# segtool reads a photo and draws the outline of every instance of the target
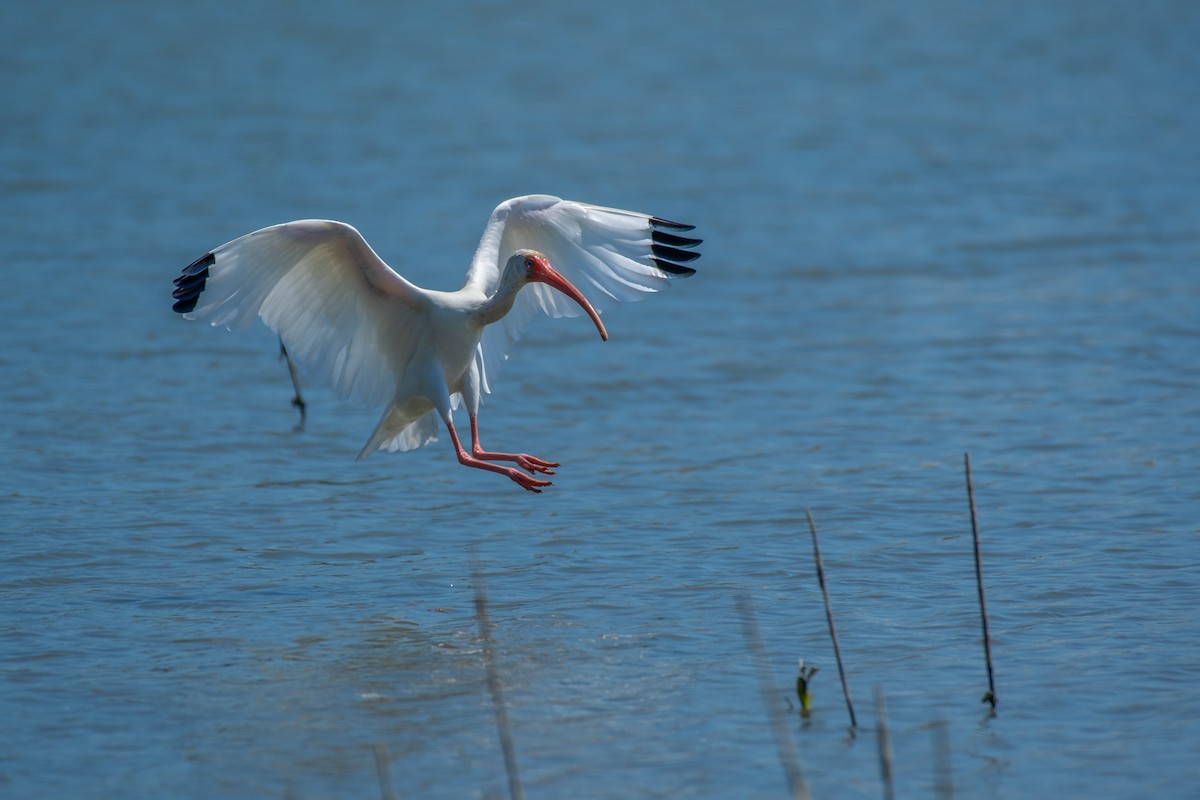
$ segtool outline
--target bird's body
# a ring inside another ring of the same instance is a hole
[[[220,246],[185,268],[176,282],[174,309],[188,317],[237,330],[261,318],[310,377],[330,384],[340,396],[387,409],[359,457],[378,449],[408,450],[437,439],[438,417],[445,423],[461,463],[507,475],[526,489],[538,491],[549,482],[531,477],[533,473],[552,474],[553,463],[522,454],[488,452],[479,444],[477,417],[481,396],[490,390],[511,348],[533,315],[570,316],[586,311],[605,340],[608,336],[597,309],[665,288],[668,280],[695,272],[684,264],[700,255],[692,250],[701,241],[671,233],[692,227],[645,215],[538,195],[511,199],[497,207],[488,222],[461,290],[450,292],[428,290],[415,286],[385,264],[353,227],[336,221],[308,220],[267,227]],[[461,447],[451,416],[461,402],[467,406],[472,432],[472,453]],[[512,461],[528,473],[496,464],[492,461]]]

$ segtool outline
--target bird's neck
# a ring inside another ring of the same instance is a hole
[[[485,300],[479,308],[475,315],[482,325],[488,325],[500,320],[510,311],[519,291],[524,284],[506,281],[502,281],[496,292]]]

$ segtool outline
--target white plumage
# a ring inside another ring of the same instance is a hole
[[[175,282],[176,312],[231,329],[245,328],[258,316],[276,334],[309,378],[331,385],[341,398],[387,409],[359,457],[375,449],[408,450],[436,439],[439,415],[446,425],[462,463],[504,474],[534,492],[550,483],[489,461],[508,460],[532,473],[552,474],[553,463],[522,454],[490,453],[479,445],[476,420],[481,392],[490,392],[512,347],[533,317],[590,315],[604,339],[607,335],[598,313],[618,302],[634,301],[665,288],[670,279],[695,272],[684,264],[700,256],[692,249],[702,241],[670,232],[692,230],[689,226],[638,213],[535,195],[508,200],[493,210],[462,286],[456,293],[421,289],[390,268],[350,224],[324,220],[306,220],[267,227],[226,243],[189,265]],[[462,448],[453,425],[452,411],[465,400],[472,427],[472,454]]]

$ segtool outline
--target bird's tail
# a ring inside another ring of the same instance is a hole
[[[438,439],[439,421],[436,409],[421,409],[414,414],[394,405],[387,408],[373,433],[357,456],[358,460],[377,450],[386,450],[391,452],[412,450]]]

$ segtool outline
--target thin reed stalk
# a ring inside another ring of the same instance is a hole
[[[964,453],[965,470],[973,539],[975,568],[982,625],[982,631],[988,679],[988,692],[982,697],[983,702],[989,702],[994,713],[997,704],[988,617],[982,571],[982,562],[978,520],[974,495],[970,458],[969,453]]]
[[[803,774],[799,758],[786,721],[779,704],[780,693],[771,673],[770,662],[757,622],[752,603],[746,595],[740,595],[735,599],[742,622],[743,635],[754,662],[761,695],[776,745],[780,761],[788,785],[790,797],[794,800],[809,800],[810,796]]]
[[[876,685],[874,694],[876,718],[877,722],[877,740],[881,779],[885,800],[895,800],[893,764],[893,756],[887,724],[886,709],[883,691]]]
[[[818,578],[823,595],[827,620],[848,712],[852,731],[857,728],[856,717],[843,663],[835,624],[825,578],[823,563],[820,550],[817,530],[811,510],[805,509],[811,533]]]
[[[381,790],[381,800],[399,800],[399,796],[394,789],[390,773],[390,754],[385,745],[377,744],[373,747],[377,772]]]
[[[472,557],[472,567],[475,590],[475,610],[483,643],[485,668],[502,751],[506,768],[511,800],[524,800],[524,791],[519,776],[512,734],[507,716],[504,698],[498,669],[496,665],[495,650],[483,577],[477,561]]]
[[[948,723],[944,720],[936,722],[933,728],[933,742],[935,773],[935,796],[941,800],[953,800],[954,796],[952,763]]]

